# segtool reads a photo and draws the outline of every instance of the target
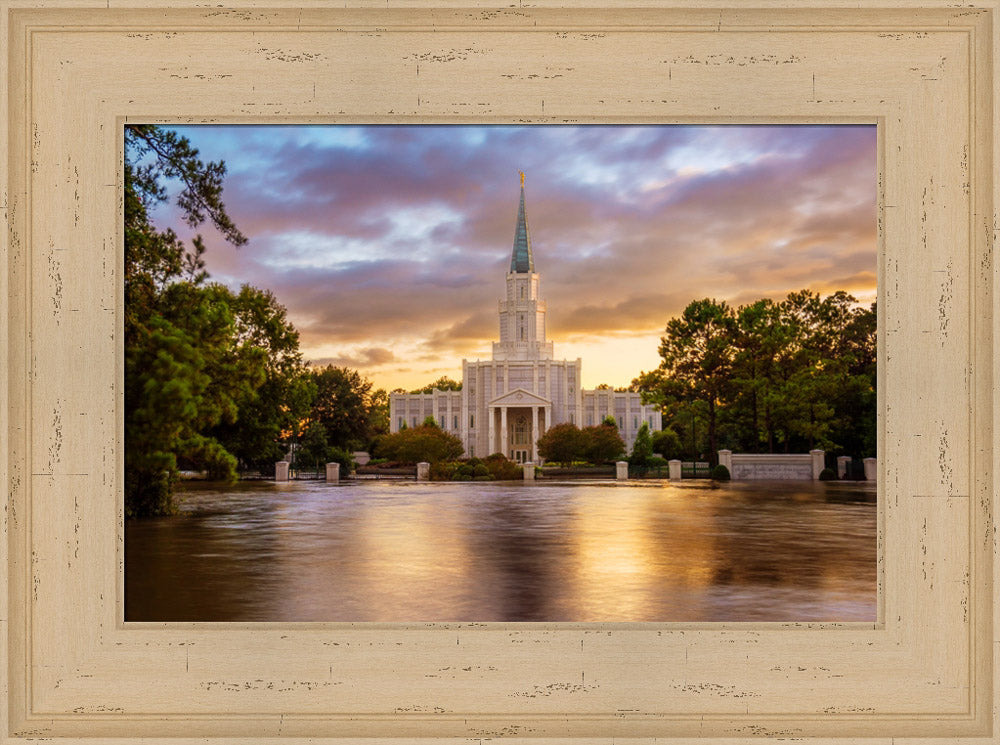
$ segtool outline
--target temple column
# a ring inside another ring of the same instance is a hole
[[[500,407],[501,419],[501,444],[502,448],[501,451],[505,457],[508,456],[508,433],[507,406]]]
[[[530,456],[533,463],[538,463],[537,448],[537,442],[539,429],[538,426],[538,412],[539,408],[536,404],[531,407],[531,431],[530,429],[531,447]]]
[[[487,408],[488,430],[488,454],[492,454],[495,450],[495,423],[494,419],[495,415],[495,411],[493,407],[489,406]]]

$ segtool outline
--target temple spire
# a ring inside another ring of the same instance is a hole
[[[529,233],[527,225],[525,209],[524,181],[525,177],[524,172],[520,170],[521,192],[510,269],[510,273],[534,273],[534,266]]]

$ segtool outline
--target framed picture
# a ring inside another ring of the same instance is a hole
[[[757,9],[664,2],[637,9],[590,3],[501,8],[475,2],[407,7],[327,6],[275,9],[243,1],[212,8],[139,2],[33,5],[3,0],[0,32],[4,39],[4,258],[0,292],[6,300],[5,454],[4,574],[0,627],[9,664],[4,669],[4,739],[215,738],[230,741],[382,738],[521,742],[682,738],[729,742],[764,738],[886,742],[904,737],[987,745],[999,732],[995,669],[999,659],[994,439],[996,158],[997,2],[847,7],[796,1]],[[123,392],[123,149],[126,124],[252,123],[658,123],[855,123],[878,127],[878,601],[876,622],[576,623],[212,623],[126,622],[124,613]]]

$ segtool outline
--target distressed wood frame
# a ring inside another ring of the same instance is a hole
[[[6,654],[0,710],[2,741],[204,738],[233,743],[266,738],[320,742],[376,737],[530,741],[678,738],[730,743],[763,737],[847,742],[993,743],[1000,732],[998,708],[997,478],[994,441],[997,302],[993,249],[997,228],[997,0],[960,5],[903,0],[851,3],[769,0],[756,10],[717,0],[699,4],[651,0],[631,9],[583,0],[499,9],[473,0],[331,4],[310,0],[286,10],[238,0],[210,8],[179,0],[0,0],[3,208],[2,327],[7,374],[0,382],[6,420],[2,468],[6,490],[0,560],[7,568],[0,600],[0,641]],[[122,615],[120,178],[122,124],[127,121],[315,121],[362,122],[620,121],[873,122],[879,125],[879,454],[879,616],[876,624],[123,624]]]

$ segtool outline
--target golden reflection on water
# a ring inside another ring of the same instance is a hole
[[[655,482],[552,484],[432,484],[368,482],[328,486],[321,482],[242,484],[230,491],[193,487],[182,496],[182,516],[126,524],[126,620],[361,621],[823,621],[875,620],[876,578],[874,488],[847,484],[738,484],[719,487],[703,482]]]
[[[581,620],[628,619],[645,617],[656,596],[669,584],[675,587],[705,586],[711,579],[707,558],[712,553],[711,516],[708,512],[684,510],[678,489],[647,489],[634,503],[631,509],[611,512],[592,502],[614,496],[606,491],[579,503],[573,533],[576,537],[573,548],[572,580]],[[673,536],[669,542],[659,539],[667,530]]]

